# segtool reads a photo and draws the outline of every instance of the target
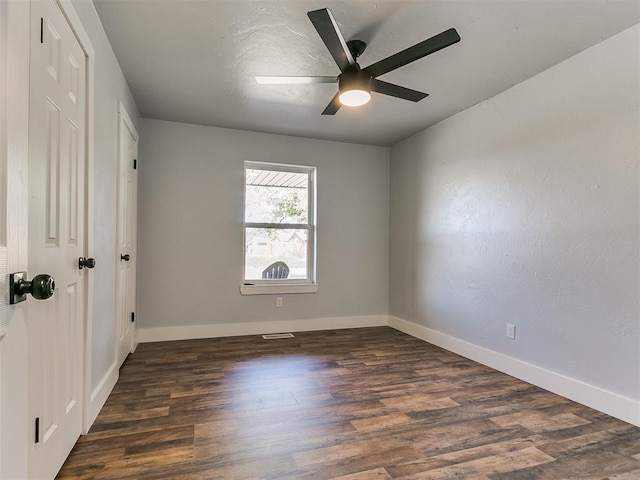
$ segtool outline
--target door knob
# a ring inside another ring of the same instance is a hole
[[[18,272],[10,275],[10,304],[15,304],[26,300],[27,294],[31,294],[36,299],[41,300],[50,298],[54,294],[55,288],[55,281],[49,274],[41,274],[37,275],[30,281],[26,279],[26,272]]]
[[[79,257],[78,263],[78,267],[80,270],[84,268],[92,269],[94,268],[96,263],[94,258],[91,258]]]
[[[120,259],[128,262],[130,259],[130,255],[128,254],[121,254]]]

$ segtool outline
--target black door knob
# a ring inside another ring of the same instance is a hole
[[[86,268],[90,269],[94,268],[96,263],[94,258],[91,258],[79,257],[78,264],[79,269]]]
[[[56,288],[56,282],[54,281],[52,276],[42,272],[40,275],[36,275],[32,280],[20,280],[13,286],[14,294],[20,296],[30,294],[37,300],[45,300],[51,297]]]
[[[129,261],[130,259],[130,255],[128,254],[121,254],[120,259],[125,261]]]
[[[54,294],[55,288],[55,281],[49,274],[38,274],[30,281],[24,281],[19,287],[22,293],[29,293],[36,299],[40,300],[49,298]]]
[[[34,277],[31,282],[24,282],[24,288],[37,300],[47,299],[54,295],[55,287],[55,281],[49,274],[39,274]]]
[[[55,288],[55,281],[49,274],[40,274],[35,276],[31,281],[27,280],[26,272],[16,272],[9,275],[10,299],[10,304],[16,304],[26,300],[27,294],[31,294],[36,299],[41,300],[50,298],[54,294]]]

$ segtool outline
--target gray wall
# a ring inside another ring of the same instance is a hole
[[[640,101],[638,83],[639,62],[638,25],[550,69],[525,82],[412,137],[392,148],[390,182],[390,314],[457,338],[636,400],[640,399],[639,216]],[[504,334],[506,322],[517,325],[517,340],[508,340]]]
[[[144,328],[303,319],[388,314],[388,210],[389,152],[387,148],[366,146],[143,119],[141,133],[139,183],[138,328]],[[317,263],[318,293],[284,295],[284,308],[276,308],[274,296],[268,295],[241,296],[243,236],[243,165],[245,160],[317,166],[318,226]]]

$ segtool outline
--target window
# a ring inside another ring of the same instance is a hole
[[[244,256],[243,285],[241,289],[242,294],[287,293],[309,293],[317,291],[315,280],[315,168],[302,166],[249,162],[245,162]]]

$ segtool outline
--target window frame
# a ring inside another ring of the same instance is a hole
[[[243,173],[243,245],[242,282],[240,290],[243,295],[295,293],[314,293],[318,291],[316,279],[316,238],[317,234],[316,215],[317,204],[316,191],[316,179],[317,171],[316,167],[290,164],[250,161],[245,161]],[[247,170],[275,171],[307,174],[308,179],[307,190],[307,224],[246,222],[247,194]],[[307,231],[307,277],[303,279],[245,279],[246,271],[247,249],[247,232],[248,228],[271,228],[280,230],[293,229]]]

